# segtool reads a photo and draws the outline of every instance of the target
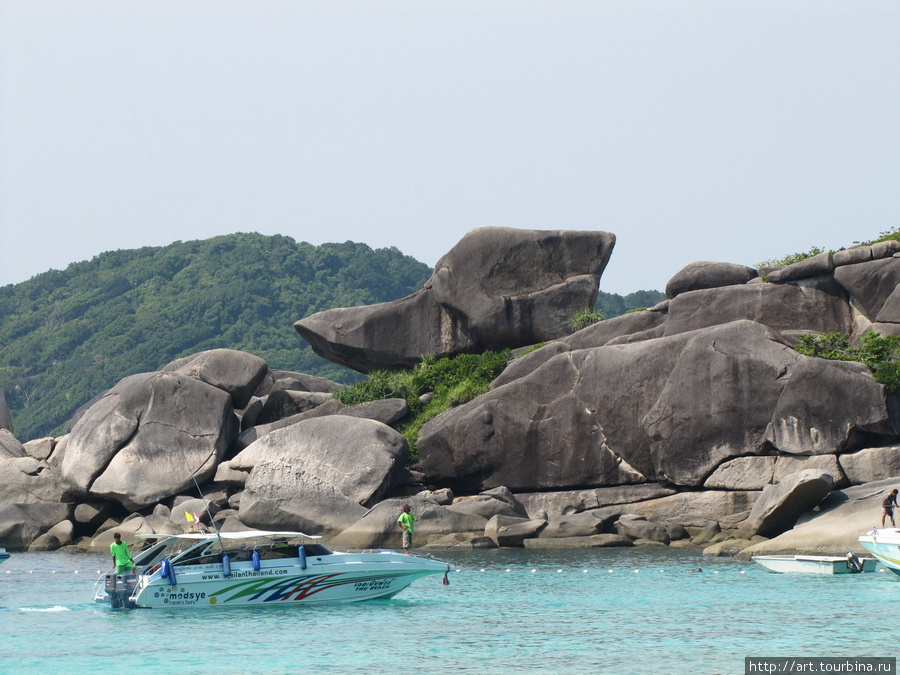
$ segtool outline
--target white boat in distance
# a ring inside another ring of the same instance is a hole
[[[445,584],[450,565],[436,560],[386,550],[335,552],[310,540],[319,538],[295,532],[246,531],[216,534],[136,535],[145,539],[158,540],[134,556],[135,574],[106,573],[98,579],[93,592],[94,602],[109,603],[113,608],[222,607],[257,605],[279,606],[295,603],[349,602],[392,597],[417,579],[428,575],[443,574]]]
[[[883,528],[881,529],[874,529],[859,537],[859,543],[872,553],[884,567],[900,576],[900,528]]]
[[[752,556],[752,560],[769,571],[779,573],[798,573],[831,575],[844,574],[856,574],[866,572],[875,572],[878,561],[874,558],[859,558],[851,553],[846,556],[787,555],[770,555]]]

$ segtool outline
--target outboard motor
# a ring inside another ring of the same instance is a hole
[[[855,554],[849,551],[846,555],[847,561],[847,565],[848,569],[850,569],[852,573],[859,573],[863,571],[863,564]]]
[[[133,608],[134,605],[130,598],[133,593],[137,583],[137,575],[133,573],[123,575],[112,573],[105,574],[105,590],[109,598],[111,607],[114,608]]]

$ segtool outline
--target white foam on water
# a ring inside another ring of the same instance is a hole
[[[23,607],[19,608],[20,611],[27,612],[52,612],[71,611],[70,608],[63,606],[54,606],[52,607]]]

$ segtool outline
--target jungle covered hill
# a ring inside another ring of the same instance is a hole
[[[374,250],[364,244],[349,242],[316,246],[287,237],[240,233],[199,241],[176,242],[166,246],[104,252],[88,261],[73,264],[61,271],[51,270],[22,283],[0,288],[0,386],[12,414],[16,436],[24,441],[58,432],[76,409],[129,374],[156,370],[178,357],[213,348],[225,347],[257,354],[275,368],[310,373],[347,383],[361,378],[358,374],[317,357],[291,326],[298,317],[334,307],[376,303],[400,298],[422,287],[432,269],[394,248]]]
[[[77,408],[130,374],[153,371],[179,357],[214,348],[227,348],[249,352],[263,358],[273,368],[313,374],[348,384],[361,379],[362,375],[318,357],[292,327],[296,319],[327,309],[392,301],[420,289],[433,270],[393,247],[374,250],[365,244],[349,242],[312,245],[286,236],[239,233],[202,240],[173,243],[167,246],[103,252],[90,260],[40,274],[23,283],[0,287],[0,386],[12,414],[16,437],[23,441],[59,433]],[[595,309],[607,319],[661,301],[665,295],[657,291],[641,291],[624,296],[601,292]]]

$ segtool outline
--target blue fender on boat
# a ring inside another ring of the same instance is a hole
[[[305,546],[301,545],[298,548],[298,554],[300,567],[304,571],[307,567],[306,553]]]
[[[231,577],[230,559],[227,554],[223,554],[222,558],[223,574],[224,577]]]
[[[257,571],[260,570],[260,559],[259,554],[257,550],[253,550],[252,555],[252,560],[253,570]]]
[[[169,581],[171,585],[176,585],[176,577],[174,567],[168,558],[164,558],[161,562],[160,571],[161,576],[168,577]]]

